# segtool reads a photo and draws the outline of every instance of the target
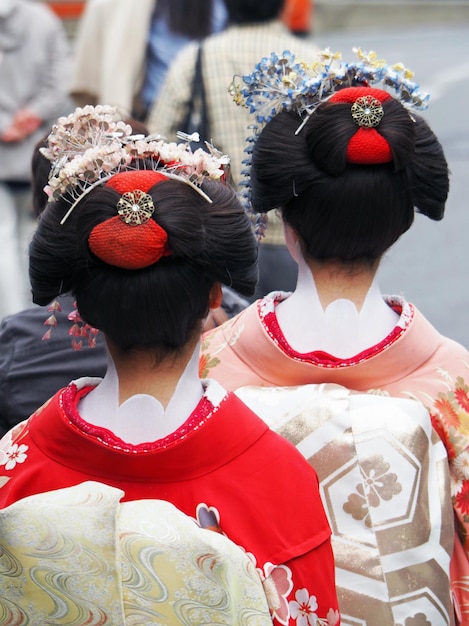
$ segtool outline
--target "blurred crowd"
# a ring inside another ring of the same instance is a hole
[[[254,41],[258,36],[257,27],[247,30],[246,25],[262,22],[269,26],[262,28],[289,44],[291,33],[301,38],[311,34],[312,6],[310,0],[292,0],[267,3],[265,8],[252,10],[248,4],[209,0],[195,3],[191,0],[139,0],[138,11],[129,0],[85,0],[74,37],[68,37],[63,23],[46,2],[26,0],[0,0],[0,86],[9,85],[0,94],[0,244],[2,263],[0,269],[0,319],[27,307],[31,303],[27,267],[27,247],[36,220],[31,197],[31,160],[35,144],[47,134],[57,117],[69,113],[76,106],[100,103],[118,107],[124,117],[146,122],[157,105],[171,110],[175,104],[169,91],[162,88],[167,71],[183,48],[193,40],[201,41],[238,25],[246,32],[246,39]],[[236,180],[242,158],[245,118],[240,114],[238,125],[242,132],[218,130],[214,121],[210,138],[216,147],[231,155]],[[256,49],[244,54],[236,68],[231,67],[227,46],[216,53],[228,55],[221,82],[226,87],[234,73],[249,70],[264,42],[258,40]],[[153,113],[150,131],[167,134],[170,121],[159,124],[158,113]],[[289,287],[294,276],[294,269],[288,260],[279,286]],[[190,77],[176,69],[182,89],[189,86]],[[282,240],[282,236],[272,228],[271,237],[275,244]],[[211,98],[210,106],[220,111],[224,104]],[[184,122],[173,115],[171,122],[176,130]],[[183,117],[185,103],[181,103],[178,110]],[[237,112],[225,116],[227,124]]]

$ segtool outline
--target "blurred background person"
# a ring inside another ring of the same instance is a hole
[[[70,333],[71,323],[70,318],[76,316],[75,298],[70,295],[63,295],[51,302],[47,312],[42,307],[30,306],[3,318],[0,324],[0,437],[17,424],[26,419],[58,390],[70,381],[84,375],[103,376],[107,365],[107,357],[102,333],[76,345],[76,350],[71,350],[72,340]],[[39,151],[47,146],[48,133],[35,145],[31,165],[31,177],[32,205],[35,220],[39,217],[47,205],[48,197],[44,190],[50,176],[51,162]],[[142,128],[133,126],[136,132]]]
[[[0,251],[1,256],[0,279],[0,318],[21,309],[30,301],[26,265],[26,241],[33,224],[30,195],[30,164],[35,145],[59,115],[69,112],[72,107],[67,95],[70,64],[69,46],[62,23],[44,3],[21,0],[0,0]]]
[[[307,62],[312,62],[318,49],[312,41],[302,41],[293,35],[280,17],[285,7],[285,0],[224,0],[228,13],[228,27],[221,33],[208,37],[203,43],[202,75],[205,91],[210,139],[216,147],[230,157],[233,182],[238,190],[241,178],[242,162],[245,158],[245,137],[252,120],[248,110],[242,107],[233,109],[232,100],[227,88],[235,76],[241,76],[249,72],[258,59],[269,55],[274,50],[294,49]],[[181,130],[191,98],[192,83],[198,46],[190,43],[179,54],[171,65],[160,93],[148,116],[147,124],[151,133],[157,130],[170,140],[175,140],[177,131]],[[269,229],[259,248],[259,281],[254,298],[264,295],[274,289],[291,290],[296,286],[297,267],[286,249],[281,220],[273,213],[269,218]]]
[[[286,2],[282,14],[282,18],[292,33],[300,37],[309,37],[313,31],[313,0],[286,0]]]
[[[99,103],[114,106],[119,110],[122,116],[145,120],[147,112],[159,92],[168,67],[181,48],[191,40],[198,40],[223,29],[226,23],[226,11],[223,0],[205,0],[198,2],[191,0],[141,0],[136,4],[127,0],[88,0],[78,26],[74,49],[74,62],[71,85],[71,95],[78,105]]]

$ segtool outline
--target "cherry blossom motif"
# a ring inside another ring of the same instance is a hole
[[[390,466],[381,455],[363,462],[360,469],[364,481],[356,486],[356,493],[349,494],[347,502],[343,506],[344,511],[352,516],[356,520],[364,519],[365,524],[368,528],[371,524],[369,512],[369,507],[379,507],[382,501],[390,501],[393,497],[401,492],[402,487],[398,481],[395,473],[389,472]]]
[[[69,335],[72,336],[72,348],[77,351],[83,349],[83,339],[86,339],[89,347],[94,349],[96,346],[96,342],[99,331],[84,322],[79,314],[76,303],[74,301],[74,310],[68,314],[68,320],[72,322],[72,325],[69,331]]]
[[[263,572],[258,570],[262,580],[272,617],[277,619],[281,624],[286,625],[289,623],[290,611],[287,599],[293,587],[292,574],[291,570],[284,565],[276,566],[271,563],[265,563]]]
[[[9,448],[4,451],[0,460],[0,465],[4,465],[6,470],[10,470],[14,469],[17,463],[23,463],[27,458],[26,450],[28,450],[28,446],[24,444],[20,444],[12,443]]]
[[[327,614],[326,622],[324,622],[324,625],[331,626],[336,626],[339,622],[340,615],[338,610],[335,610],[331,608],[329,610]],[[322,620],[320,620],[320,622],[321,626],[322,626]]]
[[[205,503],[201,503],[197,506],[196,515],[196,521],[200,527],[206,529],[223,534],[220,524],[220,516],[218,510],[214,507],[208,507]]]
[[[407,618],[402,626],[431,626],[431,623],[423,613],[418,613],[411,617]],[[396,625],[401,626],[401,624]]]
[[[320,618],[314,612],[318,607],[315,595],[311,597],[306,589],[297,590],[295,596],[296,600],[288,602],[288,598],[294,586],[292,578],[292,572],[290,568],[284,565],[275,565],[269,562],[265,563],[263,569],[258,567],[255,555],[250,552],[245,551],[246,555],[250,560],[257,572],[264,588],[265,593],[272,619],[284,626],[289,626],[291,616],[297,620],[298,626],[336,626],[339,621],[339,611],[330,608],[326,618]],[[224,534],[220,525],[220,515],[216,507],[210,507],[203,503],[197,505],[195,520],[200,527]]]
[[[41,149],[41,153],[52,162],[52,175],[45,189],[46,195],[56,198],[70,194],[75,201],[62,221],[66,220],[78,200],[92,188],[105,182],[121,170],[123,166],[134,166],[136,160],[151,160],[151,169],[164,169],[182,177],[187,182],[199,185],[207,178],[221,179],[225,177],[226,166],[230,163],[228,157],[212,147],[209,153],[201,149],[192,152],[188,139],[181,143],[167,142],[157,135],[143,136],[133,135],[131,126],[119,120],[117,109],[106,105],[88,106],[78,109],[67,117],[59,118],[48,138],[48,147]]]
[[[295,599],[289,602],[289,606],[292,618],[296,620],[298,626],[316,626],[319,618],[315,612],[318,607],[317,601],[315,596],[310,596],[307,588],[296,590]]]

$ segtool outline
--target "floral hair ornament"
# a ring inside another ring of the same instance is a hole
[[[163,257],[172,254],[167,243],[168,237],[166,231],[151,218],[155,209],[152,197],[146,192],[156,184],[168,180],[167,176],[159,172],[148,170],[138,170],[118,173],[105,184],[122,194],[117,204],[117,215],[106,220],[95,226],[89,235],[88,242],[91,251],[104,262],[120,268],[134,270],[144,268],[154,264]]]
[[[40,150],[52,163],[48,184],[44,189],[50,200],[67,199],[71,206],[61,221],[62,225],[82,198],[97,186],[104,184],[121,171],[145,169],[164,173],[168,178],[175,178],[189,184],[210,203],[210,199],[199,187],[206,178],[226,181],[230,159],[208,144],[209,152],[199,149],[192,151],[190,147],[192,136],[188,136],[180,143],[168,142],[159,135],[133,135],[131,126],[118,119],[117,108],[103,105],[89,106],[77,109],[67,117],[60,117],[48,137],[48,147]]]
[[[262,129],[271,119],[284,110],[298,112],[300,122],[296,133],[301,132],[309,117],[321,103],[328,99],[335,93],[347,87],[369,87],[379,85],[381,90],[396,98],[408,109],[425,110],[428,105],[429,95],[421,92],[418,85],[412,81],[413,73],[400,63],[391,65],[378,58],[374,51],[364,52],[359,48],[352,48],[358,59],[350,63],[344,63],[340,52],[332,53],[328,47],[319,53],[310,64],[297,58],[289,51],[284,51],[281,55],[274,53],[260,60],[251,74],[243,76],[235,76],[229,90],[236,104],[247,107],[255,120],[251,128],[251,134],[247,138],[246,158],[244,163],[241,198],[248,213],[256,225],[256,232],[259,239],[264,236],[265,220],[262,215],[254,215],[251,206],[250,177],[251,157],[254,145]],[[375,110],[374,115],[379,116],[378,107],[374,106]]]
[[[190,185],[210,203],[211,199],[199,188],[205,179],[226,180],[229,167],[229,158],[208,144],[209,152],[199,149],[192,152],[189,144],[196,139],[188,135],[181,138],[181,143],[168,143],[159,135],[133,135],[131,126],[119,120],[115,107],[100,105],[78,108],[69,116],[59,118],[48,138],[48,147],[41,149],[42,154],[52,163],[48,184],[44,189],[51,202],[63,198],[71,205],[61,222],[63,224],[82,198],[97,186],[105,184],[118,174],[125,171],[161,172],[168,178],[174,178]],[[85,338],[90,348],[95,346],[97,330],[84,323],[76,310],[70,319],[73,323],[70,333],[73,337],[73,349],[81,349]],[[149,204],[143,196],[134,197],[137,190],[146,193],[145,188],[138,190],[134,184],[132,189],[121,190],[120,212],[122,217],[126,212],[126,193],[133,193],[134,204],[138,204],[140,217],[149,210]],[[50,315],[45,323],[48,328],[42,339],[50,339],[52,330],[57,324],[56,313],[61,309],[57,299],[49,307]],[[95,241],[95,248],[99,253],[103,245]],[[166,236],[160,233],[162,241]]]
[[[368,94],[357,98],[353,103],[351,109],[351,113],[352,117],[359,127],[373,128],[379,125],[381,120],[384,115],[384,111],[381,102],[372,95]],[[334,97],[330,98],[332,102]]]

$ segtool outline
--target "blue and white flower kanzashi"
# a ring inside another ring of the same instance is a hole
[[[401,63],[389,65],[383,60],[379,59],[374,51],[366,52],[357,47],[352,49],[358,59],[350,63],[343,62],[341,52],[333,52],[328,48],[321,51],[311,63],[296,58],[294,54],[287,50],[280,55],[274,52],[268,57],[262,58],[251,74],[234,78],[229,90],[236,104],[247,107],[254,118],[255,122],[250,128],[252,132],[246,139],[247,145],[245,152],[248,156],[242,163],[247,167],[242,171],[243,179],[239,184],[244,188],[239,194],[249,214],[256,222],[257,235],[261,239],[265,225],[265,216],[252,216],[250,201],[250,174],[251,156],[254,144],[263,127],[274,117],[284,110],[297,112],[300,119],[297,133],[301,131],[308,118],[319,104],[324,101],[339,89],[352,86],[375,86],[388,91],[408,109],[424,110],[428,107],[429,95],[420,91],[419,85],[412,81],[413,73]]]

